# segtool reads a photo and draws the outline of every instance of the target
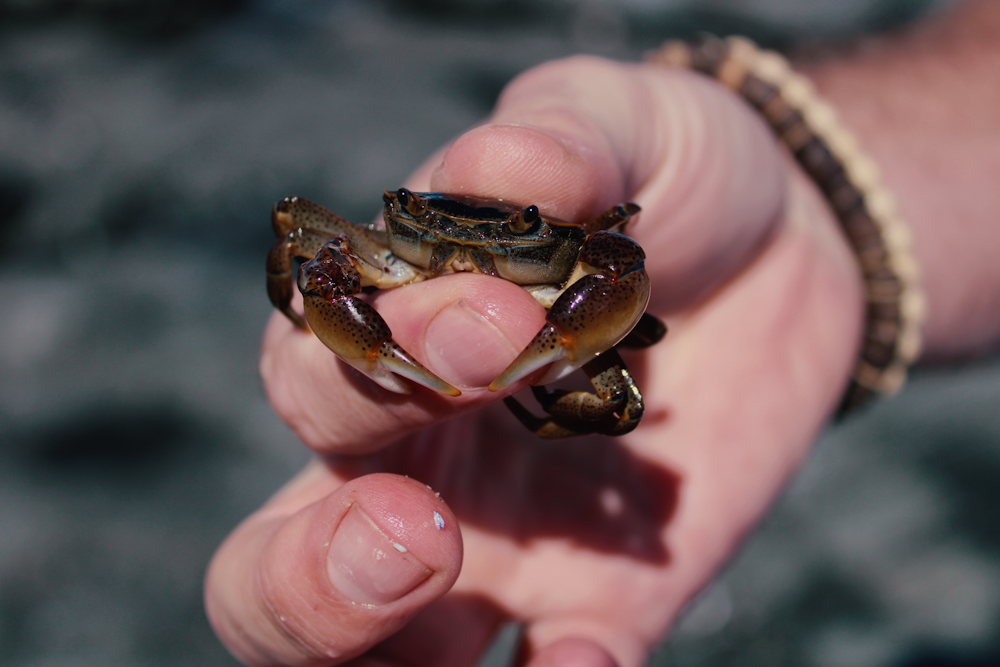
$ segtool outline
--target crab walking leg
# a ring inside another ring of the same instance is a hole
[[[268,254],[266,262],[267,284],[267,293],[272,304],[300,329],[308,331],[308,326],[301,316],[291,306],[294,284],[292,270],[294,257],[313,257],[330,238],[328,234],[324,234],[311,229],[298,228],[287,233],[274,244]]]
[[[368,304],[355,296],[362,287],[361,259],[352,252],[350,241],[342,234],[323,246],[317,253],[315,258],[303,264],[299,274],[299,288],[303,295],[306,318],[317,337],[342,360],[390,391],[407,394],[413,391],[398,375],[443,394],[457,397],[461,392],[432,373],[398,345],[391,337],[391,331],[379,313]]]
[[[294,286],[293,273],[293,258],[307,259],[314,257],[321,247],[331,239],[341,234],[348,234],[356,246],[368,254],[377,253],[379,248],[376,241],[365,231],[315,203],[299,197],[287,197],[273,207],[271,215],[272,228],[278,239],[269,251],[266,263],[267,275],[267,291],[272,304],[301,329],[308,330],[306,322],[290,306]]]
[[[661,341],[667,333],[667,327],[661,320],[645,312],[636,325],[617,346],[620,349],[640,349],[654,345]]]
[[[532,387],[533,394],[542,406],[551,416],[544,418],[534,416],[512,397],[505,398],[505,403],[526,427],[541,437],[551,439],[566,438],[591,433],[597,433],[614,436],[623,435],[633,430],[641,419],[644,409],[641,395],[619,354],[613,348],[582,366],[598,393],[558,390],[548,391],[543,387]]]
[[[625,202],[608,210],[593,220],[582,225],[585,231],[589,234],[602,230],[613,231],[619,231],[624,229],[624,225],[640,212],[641,208],[636,204],[632,202]]]
[[[297,229],[309,229],[324,235],[327,240],[342,234],[348,234],[356,246],[362,248],[369,254],[377,255],[380,247],[376,239],[371,236],[372,228],[355,225],[321,206],[301,197],[287,197],[273,207],[271,217],[272,228],[278,239]],[[311,257],[316,253],[310,253],[307,257]]]

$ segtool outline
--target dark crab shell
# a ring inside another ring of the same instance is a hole
[[[584,227],[540,215],[535,207],[522,208],[495,200],[440,193],[416,193],[400,190],[384,193],[384,216],[389,248],[396,257],[436,275],[457,262],[489,275],[494,275],[520,285],[561,284],[570,276],[587,235]]]

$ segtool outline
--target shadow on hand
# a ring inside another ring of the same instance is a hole
[[[379,472],[407,475],[423,482],[440,492],[460,521],[523,543],[537,539],[567,539],[591,550],[625,555],[661,565],[670,559],[661,536],[676,507],[681,477],[672,471],[638,457],[613,437],[591,436],[559,441],[542,440],[529,433],[500,405],[421,431],[374,455],[360,458],[336,457],[328,462],[342,476],[353,477]]]

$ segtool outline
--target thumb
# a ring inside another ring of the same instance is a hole
[[[429,180],[433,190],[500,198],[537,206],[552,217],[583,222],[628,199],[639,204],[644,210],[626,232],[642,245],[646,255],[646,270],[653,285],[650,309],[665,314],[696,304],[745,268],[774,236],[784,208],[788,172],[768,127],[744,102],[716,83],[692,73],[648,65],[620,63],[592,57],[580,56],[544,64],[522,74],[507,86],[489,122],[459,137],[444,154]]]
[[[260,511],[250,517],[226,540],[213,559],[206,578],[206,606],[211,623],[221,640],[237,658],[248,664],[333,665],[357,656],[397,631],[420,610],[450,589],[461,568],[462,544],[457,522],[443,501],[427,487],[411,479],[387,474],[368,475],[330,490],[339,483],[318,461],[292,482]]]

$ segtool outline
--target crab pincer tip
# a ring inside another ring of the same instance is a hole
[[[392,372],[422,386],[444,395],[454,397],[460,396],[462,392],[450,384],[435,375],[422,366],[415,366],[406,368],[396,367],[392,368]]]
[[[533,359],[527,360],[521,358],[525,355],[522,352],[522,356],[517,359],[498,377],[489,384],[488,389],[494,392],[503,390],[520,380],[529,375],[550,360],[545,360],[540,363]]]

